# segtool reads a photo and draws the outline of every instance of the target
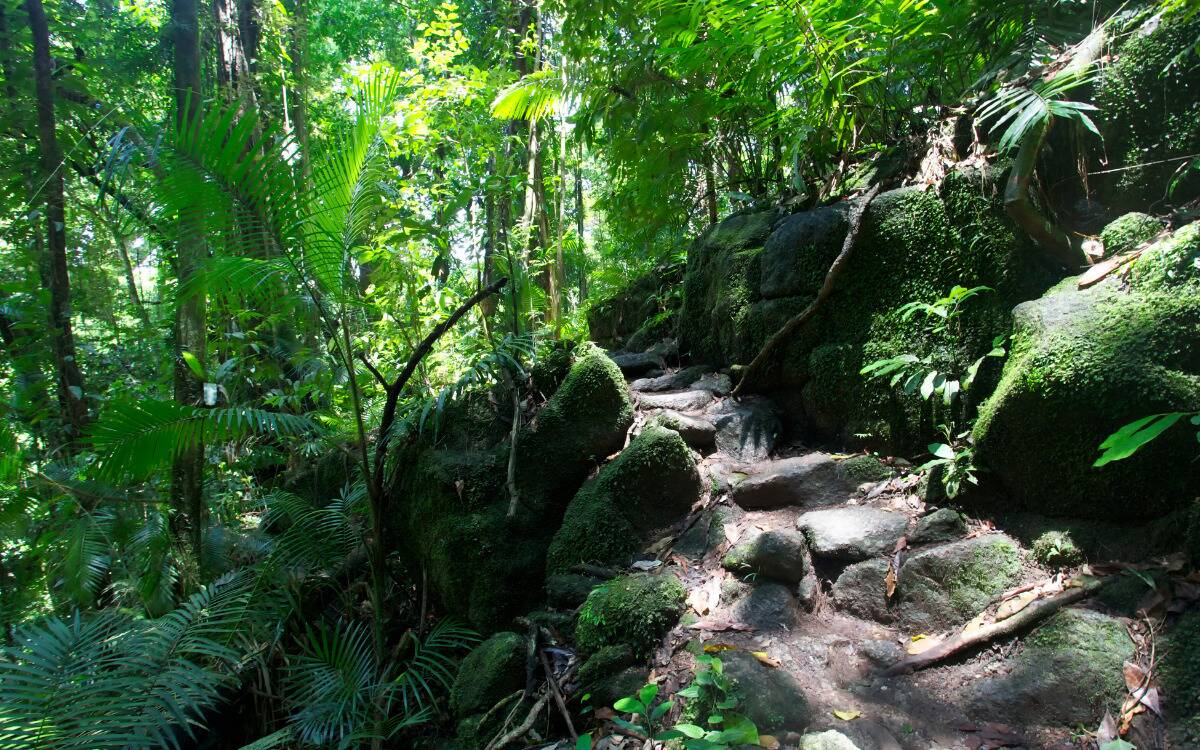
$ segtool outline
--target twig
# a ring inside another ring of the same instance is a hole
[[[749,365],[731,395],[737,399],[746,387],[750,384],[774,351],[787,340],[813,316],[832,292],[835,281],[843,270],[855,247],[867,209],[882,186],[877,183],[867,192],[859,203],[851,208],[849,220],[849,229],[840,252],[829,268],[822,286],[816,297],[805,309],[785,323],[783,327],[770,337]]]
[[[567,726],[572,741],[577,740],[578,736],[569,713],[567,709],[556,678],[553,673],[548,659],[544,650],[539,650],[539,655],[547,681],[557,706]]]
[[[389,383],[379,370],[374,366],[362,352],[358,352],[356,355],[357,357],[367,369],[377,382],[386,389],[389,385]]]
[[[529,731],[548,702],[550,695],[548,691],[539,697],[521,724],[507,733],[494,739],[486,746],[484,750],[499,750],[509,743],[518,739]]]
[[[1068,589],[1053,596],[1032,603],[1023,610],[1004,620],[980,627],[969,632],[963,632],[921,653],[904,658],[885,671],[884,676],[894,676],[925,668],[963,651],[991,641],[997,638],[1013,634],[1042,620],[1068,605],[1086,598],[1108,582],[1107,578],[1087,579],[1082,585]]]

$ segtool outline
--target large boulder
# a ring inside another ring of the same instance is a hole
[[[724,673],[731,678],[742,700],[737,709],[754,722],[761,733],[777,733],[784,730],[801,731],[811,722],[812,715],[807,698],[800,683],[785,670],[767,667],[750,653],[742,651],[725,651],[720,656]]]
[[[760,470],[745,479],[734,487],[732,498],[740,506],[747,509],[772,509],[792,505],[828,505],[844,501],[846,495],[855,489],[855,484],[840,470],[837,462],[826,453],[811,453],[802,456],[775,461],[762,465]]]
[[[701,493],[701,483],[692,454],[677,432],[653,425],[648,427],[593,479],[583,486],[568,506],[561,526],[553,536],[547,556],[547,570],[552,573],[562,572],[579,563],[626,564],[646,533],[658,527],[672,523],[686,514]]]
[[[985,678],[969,687],[966,698],[968,712],[980,720],[1051,726],[1095,726],[1107,710],[1117,716],[1126,690],[1121,670],[1125,661],[1134,657],[1135,649],[1123,623],[1116,618],[1090,610],[1064,608],[1022,641],[1023,649],[1008,661],[1006,672]]]
[[[724,567],[738,574],[753,574],[759,578],[796,586],[810,571],[810,563],[804,537],[798,532],[790,530],[769,530],[740,543],[728,552],[723,560]]]
[[[485,712],[508,695],[525,687],[527,643],[520,635],[510,632],[499,632],[477,646],[463,659],[451,691],[451,709],[458,718]]]
[[[870,507],[848,506],[807,512],[800,516],[797,523],[807,540],[813,555],[845,562],[852,562],[892,552],[896,543],[906,530],[908,523],[907,517],[901,513]]]
[[[683,613],[686,594],[682,584],[673,573],[658,574],[627,576],[614,579],[598,587],[590,594],[579,613],[575,635],[576,644],[581,652],[588,655],[596,654],[606,646],[627,645],[636,657],[643,658],[651,653]]]
[[[996,391],[982,407],[975,429],[977,460],[988,467],[1010,493],[1009,506],[1048,515],[1115,520],[1143,519],[1183,508],[1200,493],[1200,472],[1186,470],[1196,456],[1195,437],[1184,429],[1169,430],[1128,459],[1094,468],[1101,442],[1122,425],[1156,413],[1200,410],[1200,266],[1200,223],[1192,223],[1147,249],[1132,267],[1127,290],[1108,282],[1083,291],[1067,288],[1018,306],[1014,311],[1015,329],[1012,352]]]

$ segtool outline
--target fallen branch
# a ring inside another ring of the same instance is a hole
[[[534,703],[529,713],[519,726],[505,734],[494,739],[486,746],[484,750],[498,750],[515,741],[526,734],[533,726],[541,712],[545,708],[550,696],[549,690]]]
[[[572,741],[576,741],[578,737],[569,712],[564,701],[558,682],[553,673],[551,666],[544,650],[539,650],[539,654],[542,666],[556,704],[565,722]]]
[[[885,671],[883,676],[894,676],[926,668],[956,654],[989,642],[998,638],[1014,634],[1048,617],[1068,605],[1085,599],[1107,583],[1108,578],[1088,578],[1079,586],[1066,589],[1060,593],[1032,603],[1019,612],[1006,619],[968,631],[963,632],[921,653],[904,658]]]
[[[813,316],[832,292],[835,281],[843,270],[855,247],[867,209],[880,189],[881,185],[877,184],[870,188],[859,203],[851,208],[849,219],[849,229],[841,250],[829,269],[822,286],[814,300],[801,312],[785,323],[783,327],[770,337],[746,369],[739,382],[732,392],[734,398],[739,397],[761,369],[774,351],[787,340]]]

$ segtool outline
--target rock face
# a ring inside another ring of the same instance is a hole
[[[776,732],[783,730],[802,731],[811,721],[811,713],[807,699],[800,684],[784,670],[767,668],[751,654],[741,651],[728,651],[721,654],[723,670],[734,682],[742,695],[742,704],[737,708],[754,722],[761,733]]]
[[[627,564],[629,557],[638,547],[641,536],[654,528],[673,522],[684,515],[700,496],[701,484],[692,454],[678,433],[651,425],[596,476],[582,487],[568,506],[561,525],[553,537],[547,555],[547,570],[551,573],[564,572],[577,563]]]
[[[797,603],[790,590],[782,584],[766,582],[753,587],[749,594],[736,602],[733,608],[734,616],[742,622],[758,630],[766,631],[780,629],[789,629],[795,625],[798,615]]]
[[[588,311],[589,336],[602,346],[613,347],[628,343],[639,343],[631,337],[654,323],[652,319],[659,314],[659,300],[673,300],[672,296],[661,292],[677,286],[682,281],[683,265],[678,264],[661,267],[632,281],[624,292],[595,304]],[[670,330],[670,320],[664,329]],[[648,338],[644,333],[642,339]]]
[[[914,546],[918,545],[949,541],[963,537],[968,533],[967,525],[962,515],[953,509],[947,508],[941,508],[919,519],[914,532],[909,538],[909,543]]]
[[[707,390],[692,390],[674,393],[637,393],[638,404],[645,408],[658,408],[686,412],[693,412],[702,409],[713,401],[713,394]]]
[[[712,410],[710,417],[716,429],[715,439],[718,450],[737,460],[750,462],[765,460],[771,453],[780,430],[779,420],[770,402],[760,398],[747,398],[739,401],[725,400]]]
[[[628,576],[614,579],[592,591],[579,614],[575,636],[576,643],[583,654],[594,654],[607,646],[626,644],[637,658],[643,658],[651,652],[666,633],[678,620],[683,611],[685,592],[679,580],[672,574]]]
[[[993,534],[918,551],[904,561],[899,572],[895,595],[889,603],[886,596],[885,579],[888,565],[885,560],[869,560],[848,566],[834,584],[833,597],[838,608],[858,616],[886,623],[896,622],[911,632],[932,632],[962,624],[976,615],[996,596],[1019,582],[1022,569],[1021,555],[1016,543],[1004,535]]]
[[[789,530],[773,530],[764,532],[734,547],[724,558],[723,565],[728,569],[737,573],[752,573],[763,579],[767,579],[794,586],[804,578],[810,568],[805,540],[800,533]]]
[[[846,507],[814,511],[801,515],[797,522],[809,544],[810,549],[814,555],[847,562],[858,561],[891,552],[907,527],[908,518],[899,513],[868,507]]]
[[[776,461],[764,466],[763,470],[740,482],[733,490],[733,500],[745,509],[770,509],[793,505],[825,505],[841,502],[846,494],[853,491],[854,485],[840,472],[836,461],[826,454],[812,453],[803,456]]]
[[[501,699],[525,686],[525,665],[527,646],[524,638],[512,632],[499,632],[475,647],[462,662],[451,692],[451,707],[456,716],[461,718],[487,711]]]
[[[1015,308],[1013,350],[996,391],[981,408],[975,431],[978,461],[989,467],[1009,492],[1014,506],[1048,515],[1111,520],[1145,519],[1186,507],[1200,492],[1200,472],[1179,470],[1195,458],[1195,438],[1186,430],[1169,430],[1129,458],[1094,468],[1100,443],[1121,426],[1147,415],[1200,409],[1200,268],[1194,262],[1200,255],[1200,223],[1193,223],[1147,249],[1133,266],[1127,291],[1105,283],[1084,291],[1058,291]]]
[[[716,435],[716,428],[712,423],[702,418],[689,416],[670,410],[665,410],[652,417],[651,422],[671,430],[677,431],[687,444],[692,447],[701,450],[712,448],[714,444]]]
[[[710,367],[699,365],[685,368],[653,378],[643,378],[630,383],[631,390],[645,393],[678,390],[686,388],[711,371]]]
[[[760,257],[760,294],[767,299],[809,295],[823,283],[825,271],[811,261],[811,256],[835,257],[840,250],[848,227],[847,217],[848,206],[844,203],[795,214],[781,221],[765,242]]]
[[[1117,716],[1125,690],[1122,674],[1123,661],[1133,658],[1135,649],[1121,620],[1093,611],[1080,609],[1064,609],[1057,613],[1024,640],[1023,650],[1011,659],[1009,673],[986,678],[969,688],[966,702],[969,712],[981,720],[1028,723],[1032,717],[1054,726],[1094,725],[1107,709]]]

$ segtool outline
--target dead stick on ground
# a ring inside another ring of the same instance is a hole
[[[529,713],[520,725],[502,736],[495,739],[486,746],[485,750],[498,750],[515,741],[526,734],[533,726],[541,712],[545,707],[551,694],[547,690],[534,704]]]
[[[1060,593],[1032,603],[1022,610],[1007,619],[984,626],[968,632],[963,632],[924,652],[904,658],[885,671],[884,676],[894,676],[925,668],[963,651],[983,644],[1004,636],[1011,635],[1048,617],[1063,607],[1083,599],[1094,593],[1108,581],[1104,578],[1088,579],[1080,586],[1067,589]]]
[[[576,741],[578,736],[562,695],[556,678],[555,678],[548,659],[544,650],[539,651],[540,660],[555,701],[563,718],[566,723],[572,741]]]
[[[832,264],[816,297],[804,310],[786,322],[783,327],[770,337],[746,369],[732,394],[735,398],[739,397],[744,389],[752,382],[771,354],[809,320],[831,294],[836,280],[843,270],[855,247],[867,209],[881,186],[876,183],[857,204],[852,206],[849,218],[849,229],[841,251]]]

